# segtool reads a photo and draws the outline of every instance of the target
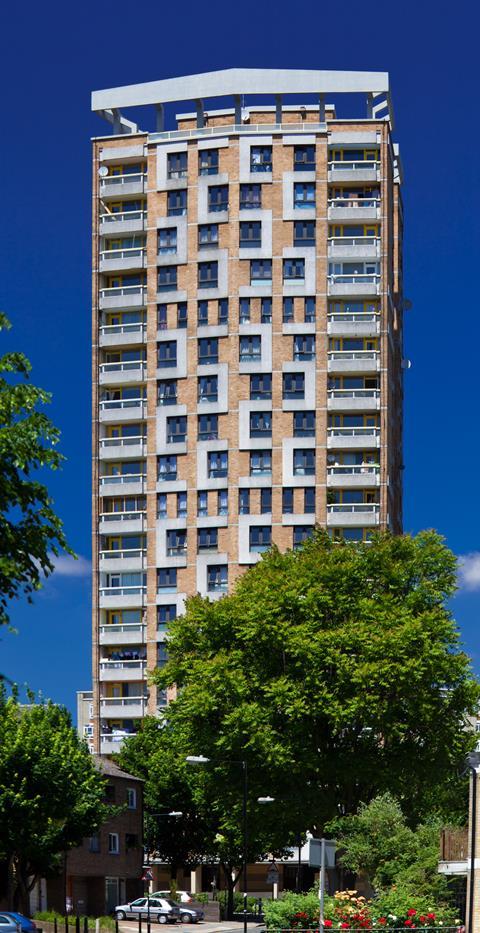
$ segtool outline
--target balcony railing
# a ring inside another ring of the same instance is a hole
[[[328,169],[334,172],[339,170],[360,171],[371,168],[376,170],[380,168],[380,162],[373,160],[359,160],[354,161],[330,161],[328,164]]]
[[[126,221],[135,221],[139,220],[145,222],[147,221],[147,211],[138,210],[140,211],[130,211],[114,213],[104,213],[100,215],[99,220],[101,224],[109,223],[114,227],[116,223],[120,223]]]
[[[115,512],[101,513],[99,516],[99,522],[125,522],[127,523],[131,521],[140,520],[146,517],[146,511],[126,511],[124,512]]]
[[[99,559],[125,559],[146,558],[146,549],[125,549],[123,550],[112,549],[108,550],[101,550],[99,553]]]
[[[138,397],[139,398],[117,399],[108,399],[100,401],[99,405],[100,411],[103,411],[117,409],[122,409],[138,407],[146,404],[146,398]]]
[[[331,208],[376,208],[380,207],[380,198],[335,198],[328,200],[328,206]]]
[[[144,670],[146,666],[146,659],[142,659],[123,660],[119,659],[115,660],[105,660],[100,662],[100,670],[106,671],[111,670],[126,670],[131,671]]]
[[[117,260],[124,259],[126,260],[139,259],[141,265],[146,254],[146,250],[142,247],[129,247],[131,248],[119,249],[114,249],[104,250],[100,252],[100,260],[104,261],[109,260]]]
[[[135,322],[131,323],[110,325],[102,325],[100,328],[100,335],[107,336],[123,333],[131,335],[136,333],[145,331],[146,325],[144,322]]]
[[[351,475],[378,475],[380,470],[379,464],[360,464],[358,465],[341,465],[329,466],[327,469],[327,474],[331,476],[336,475],[346,476]]]
[[[354,274],[331,274],[327,277],[330,284],[356,284],[360,285],[371,284],[380,285],[380,274],[356,273]]]
[[[328,392],[328,398],[337,398],[341,399],[348,398],[374,398],[376,399],[380,397],[380,391],[377,389],[330,389]]]
[[[106,448],[144,445],[146,442],[146,435],[137,436],[119,437],[118,438],[112,437],[105,437],[100,439],[100,448]]]
[[[377,359],[380,351],[374,350],[360,350],[354,351],[344,350],[340,351],[329,351],[328,356],[329,360],[354,360]]]
[[[336,503],[327,505],[327,511],[329,514],[334,513],[363,513],[376,514],[379,510],[379,503]]]
[[[337,237],[332,237],[328,238],[328,246],[349,247],[359,247],[376,246],[380,244],[380,238],[372,236],[355,236],[351,237],[347,236],[341,236]]]
[[[104,189],[121,188],[125,185],[138,183],[143,181],[146,177],[146,173],[131,173],[129,174],[108,176],[101,179],[101,188]]]
[[[138,294],[146,295],[146,286],[141,284],[137,285],[131,285],[112,287],[108,287],[100,289],[100,298],[118,297],[123,296],[127,297]]]
[[[361,436],[368,437],[373,436],[377,437],[380,436],[380,428],[371,426],[366,427],[363,426],[359,427],[332,427],[328,428],[328,437],[352,437]]]
[[[332,312],[328,314],[328,322],[337,322],[344,323],[348,322],[357,323],[369,323],[376,322],[380,316],[380,312],[359,312],[355,313],[349,312]]]
[[[99,477],[100,486],[136,483],[142,482],[146,480],[146,474],[144,473],[139,474],[133,473],[116,475],[108,475]]]
[[[146,367],[146,360],[139,359],[139,360],[128,361],[122,362],[122,361],[106,363],[100,365],[99,368],[100,373],[103,374],[114,372],[123,372],[141,369]]]
[[[100,709],[112,706],[117,707],[120,715],[122,710],[128,711],[130,707],[141,705],[143,707],[145,706],[147,701],[145,697],[142,696],[138,697],[104,697],[100,698]],[[107,738],[112,738],[112,736],[108,734]],[[103,739],[106,736],[102,736]]]
[[[145,623],[124,623],[120,624],[109,624],[101,625],[99,630],[101,634],[114,634],[137,633],[143,634],[145,627]]]
[[[101,596],[107,597],[112,596],[116,597],[123,596],[129,596],[146,595],[146,586],[138,585],[132,585],[130,586],[122,586],[100,587],[99,592]]]

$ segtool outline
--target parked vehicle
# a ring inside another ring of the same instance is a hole
[[[18,933],[19,925],[14,921],[12,917],[4,913],[0,913],[0,933]]]
[[[24,915],[20,913],[8,911],[4,912],[2,910],[2,915],[10,918],[15,924],[19,924],[21,929],[22,933],[34,933],[37,929],[35,922]]]
[[[183,903],[189,903],[193,900],[196,900],[193,894],[185,890],[177,890],[176,894],[177,902]],[[164,890],[155,892],[150,896],[155,897],[170,898],[171,896],[170,891]]]
[[[180,918],[180,908],[173,901],[158,897],[150,896],[150,898],[145,897],[139,898],[130,903],[116,906],[114,910],[116,920],[135,919],[141,918],[146,919],[149,913],[151,921],[164,924],[167,923],[176,923]]]
[[[204,909],[195,907],[182,903],[177,903],[176,906],[178,906],[180,910],[180,921],[183,923],[196,923],[204,919]]]

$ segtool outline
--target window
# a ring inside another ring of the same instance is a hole
[[[218,224],[206,224],[198,226],[198,249],[207,248],[213,248],[218,247]]]
[[[228,210],[228,185],[216,185],[208,187],[208,212],[220,212]]]
[[[263,514],[267,513],[271,513],[272,509],[272,492],[271,488],[263,488],[260,492],[260,512]]]
[[[119,833],[108,833],[108,850],[109,854],[119,854]]]
[[[172,529],[166,530],[166,550],[168,556],[178,556],[183,554],[187,548],[187,534],[186,530]]]
[[[198,288],[218,288],[218,262],[213,261],[211,262],[202,262],[198,264]]]
[[[228,451],[214,451],[212,452],[208,452],[207,458],[208,478],[223,478],[227,476],[228,472]]]
[[[168,604],[157,606],[157,631],[166,631],[168,623],[176,618],[176,604]]]
[[[297,282],[303,282],[305,278],[305,258],[298,258],[296,259],[287,259],[283,260],[283,281],[286,282],[292,281]]]
[[[177,288],[177,266],[163,266],[158,269],[157,278],[157,288],[158,292],[176,290]]]
[[[181,189],[179,190],[169,191],[167,194],[167,216],[185,215],[187,212],[187,189]]]
[[[167,329],[167,304],[157,304],[157,329],[162,330]]]
[[[218,491],[217,498],[217,514],[223,516],[228,514],[228,489],[223,489]]]
[[[263,297],[261,300],[261,324],[266,323],[270,324],[272,320],[272,299],[268,297]]]
[[[126,792],[127,802],[127,809],[135,810],[137,807],[137,793],[135,788],[127,788]]]
[[[315,359],[315,335],[306,335],[296,334],[293,339],[293,359],[296,361],[310,361]]]
[[[157,495],[157,519],[163,519],[167,517],[167,493],[161,493]]]
[[[210,550],[218,550],[218,532],[217,528],[211,527],[197,529],[197,548],[198,552]]]
[[[363,528],[335,528],[333,529],[329,529],[329,533],[332,538],[337,541],[352,541],[356,542],[367,541],[371,538],[371,530]]]
[[[208,149],[199,151],[199,175],[209,175],[218,174],[219,160],[219,154],[218,149]]]
[[[181,302],[177,304],[177,328],[182,329],[187,327],[188,317],[187,302]]]
[[[177,249],[177,227],[170,227],[172,228],[160,229],[157,232],[157,246],[158,254],[163,255],[165,254],[176,253]]]
[[[315,297],[306,297],[304,300],[304,323],[314,323],[316,318],[316,301]]]
[[[100,844],[100,836],[97,832],[89,838],[89,852],[94,853],[98,853],[101,851]]]
[[[263,374],[255,374],[250,376],[250,399],[253,400],[272,399],[272,377],[270,373],[265,373]]]
[[[272,146],[251,146],[250,151],[250,170],[252,173],[261,172],[272,172]]]
[[[177,492],[176,503],[177,507],[176,512],[177,517],[182,517],[182,518],[187,516],[187,491]]]
[[[299,145],[294,147],[294,171],[315,171],[315,145]]]
[[[138,835],[130,833],[125,833],[125,845],[127,850],[129,850],[137,847],[138,843]]]
[[[294,320],[294,302],[292,297],[283,297],[283,323],[292,323]]]
[[[167,456],[158,456],[157,480],[161,482],[172,481],[177,479],[177,459],[176,455],[171,455]]]
[[[272,471],[272,455],[271,451],[268,450],[264,451],[250,451],[250,475],[270,475]]]
[[[293,456],[293,471],[294,475],[315,475],[315,451],[312,447],[306,449],[295,449]]]
[[[315,487],[308,487],[304,489],[304,513],[306,514],[315,513]]]
[[[177,380],[157,381],[157,405],[175,405],[177,402]]]
[[[272,280],[272,259],[256,259],[250,261],[250,285],[260,285],[271,284]]]
[[[187,151],[181,152],[167,153],[167,177],[170,179],[175,179],[187,177]]]
[[[261,335],[244,335],[240,337],[240,343],[239,358],[240,362],[260,362],[261,358]]]
[[[240,210],[253,209],[261,209],[262,205],[261,188],[261,184],[240,184]]]
[[[261,221],[240,221],[240,242],[239,244],[241,248],[261,248]]]
[[[293,514],[294,508],[294,492],[293,488],[288,487],[284,487],[282,491],[282,510],[283,514]]]
[[[198,402],[216,402],[218,399],[218,376],[214,375],[210,376],[200,376],[198,379]]]
[[[315,184],[312,182],[296,182],[294,185],[294,209],[310,209],[315,208]]]
[[[197,494],[197,516],[204,516],[208,515],[208,491],[199,491]]]
[[[204,414],[198,416],[198,441],[204,441],[218,439],[218,414]]]
[[[229,310],[228,299],[224,298],[218,300],[218,325],[227,325],[228,323]]]
[[[176,592],[177,586],[177,572],[176,568],[169,567],[167,568],[157,568],[157,592],[163,592],[172,593]]]
[[[228,584],[228,565],[211,565],[207,567],[207,589],[209,592],[218,591],[226,591]]]
[[[294,238],[293,242],[294,246],[307,246],[305,247],[315,246],[315,222],[310,220],[308,221],[294,221]]]
[[[312,534],[314,529],[312,525],[306,526],[296,525],[294,527],[293,540],[293,544],[294,548],[297,548],[303,545],[303,544]]]
[[[305,377],[304,373],[301,372],[297,373],[283,373],[283,400],[296,399],[303,399],[305,395]]]
[[[271,526],[250,526],[249,533],[249,550],[255,552],[260,552],[268,550],[271,545]]]
[[[157,667],[161,668],[165,666],[168,660],[168,651],[167,647],[165,643],[161,643],[157,645]],[[155,901],[151,902],[153,906],[157,906]]]
[[[272,437],[272,416],[271,412],[250,412],[250,437]]]
[[[297,437],[315,436],[315,411],[299,411],[294,413],[293,419],[294,423],[294,436]]]
[[[167,418],[167,443],[185,443],[187,436],[187,416],[175,416]]]
[[[198,326],[208,326],[208,301],[204,300],[200,300],[197,305],[197,320]]]
[[[241,297],[239,304],[239,323],[241,324],[250,323],[250,298]]]
[[[198,346],[198,365],[209,365],[218,363],[218,338],[201,338],[197,340]]]
[[[172,340],[170,341],[162,341],[157,344],[157,364],[158,368],[172,368],[177,366],[177,340]]]
[[[238,502],[239,510],[240,515],[250,514],[250,489],[244,488],[239,490],[239,504]]]

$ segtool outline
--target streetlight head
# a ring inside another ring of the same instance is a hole
[[[263,804],[269,804],[274,802],[276,798],[269,796],[265,796],[263,797],[258,797],[257,799],[258,803]]]
[[[185,761],[189,764],[207,764],[210,760],[209,758],[201,755],[198,756],[186,756]]]
[[[175,811],[171,810],[168,815],[169,815],[170,817],[179,818],[183,816],[183,811]]]

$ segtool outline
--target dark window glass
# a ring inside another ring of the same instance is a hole
[[[315,145],[300,145],[294,147],[294,171],[315,171]]]
[[[228,585],[228,565],[209,565],[207,568],[207,589],[209,592],[221,590],[222,591],[226,590]]]
[[[179,329],[186,328],[187,326],[188,317],[187,302],[181,302],[177,304],[177,326]]]
[[[173,405],[177,403],[177,381],[174,380],[157,381],[157,405]]]
[[[218,288],[218,262],[213,261],[211,262],[203,262],[198,264],[198,288]]]
[[[167,494],[163,493],[159,493],[161,494],[157,494],[157,518],[162,519],[167,517]]]
[[[240,349],[239,358],[240,362],[257,362],[261,360],[261,335],[250,335],[246,336],[244,335],[240,337]]]
[[[166,550],[168,556],[177,556],[183,554],[187,548],[187,534],[186,530],[174,529],[168,529],[166,532]]]
[[[246,488],[242,489],[239,489],[239,514],[249,514],[250,510],[250,489]]]
[[[294,526],[293,541],[294,548],[300,547],[308,538],[312,535],[314,528],[313,526],[303,526],[297,525]]]
[[[267,550],[271,545],[271,526],[250,526],[249,533],[249,541],[250,551],[259,552]]]
[[[240,298],[239,307],[239,320],[240,324],[250,322],[250,298]]]
[[[223,489],[218,491],[217,500],[217,511],[218,515],[228,515],[228,489]]]
[[[294,436],[298,437],[301,436],[315,436],[315,411],[299,411],[294,413]]]
[[[175,339],[171,341],[162,341],[157,344],[157,362],[158,368],[172,368],[177,366],[177,343]]]
[[[176,511],[177,517],[187,517],[187,502],[188,504],[187,496],[187,492],[177,492],[177,507]]]
[[[315,513],[315,487],[307,487],[304,491],[304,513],[308,514],[311,513]]]
[[[293,281],[304,281],[305,277],[305,260],[301,257],[296,259],[287,259],[283,260],[283,278],[284,282]]]
[[[250,437],[272,437],[272,416],[271,412],[250,412]]]
[[[282,491],[282,512],[285,514],[292,514],[294,510],[294,493],[293,488],[285,487]]]
[[[158,292],[176,290],[177,288],[177,266],[163,266],[158,269],[157,278],[157,288]]]
[[[197,305],[197,320],[198,326],[208,326],[208,301],[204,300],[200,300]]]
[[[240,247],[247,248],[261,248],[261,221],[240,221]]]
[[[157,627],[166,626],[167,623],[177,618],[176,604],[167,604],[163,605],[157,606]]]
[[[167,153],[167,177],[170,179],[187,177],[187,151],[182,152]]]
[[[202,376],[198,378],[198,402],[214,402],[218,400],[218,377],[215,375],[211,376]]]
[[[214,364],[218,363],[218,338],[199,338],[197,342],[198,344],[198,365],[204,365]]]
[[[292,297],[283,297],[283,323],[290,323],[294,321],[294,303]]]
[[[199,174],[202,175],[218,174],[219,156],[218,149],[199,150]]]
[[[219,212],[228,210],[228,185],[211,185],[208,190],[208,212]]]
[[[272,395],[272,376],[268,373],[263,373],[261,374],[252,374],[250,377],[250,399],[252,400],[271,399]]]
[[[252,173],[261,172],[272,172],[272,146],[251,146],[250,151],[250,170]]]
[[[172,228],[159,229],[157,232],[157,245],[158,253],[162,255],[177,252],[177,227],[170,227]]]
[[[203,441],[208,440],[218,439],[218,414],[204,414],[198,416],[198,439]]]
[[[272,492],[271,488],[262,488],[260,495],[260,512],[263,514],[267,513],[271,513],[272,507]]]
[[[250,451],[250,475],[264,475],[271,474],[272,466],[272,456],[271,451]]]
[[[283,399],[300,399],[304,398],[305,390],[305,378],[304,373],[283,373]]]
[[[204,516],[208,515],[208,491],[199,491],[197,494],[197,516]]]
[[[199,528],[197,532],[197,551],[214,550],[218,550],[218,532],[217,528],[208,527],[206,528]]]
[[[304,319],[305,323],[314,323],[316,316],[316,302],[315,297],[306,297],[304,300]]]
[[[205,224],[198,227],[198,248],[214,248],[218,246],[218,224]]]
[[[263,297],[261,300],[261,323],[271,323],[272,319],[272,299],[268,297]]]
[[[175,592],[177,585],[177,572],[176,568],[161,568],[157,569],[157,591]]]
[[[187,189],[178,189],[180,190],[169,191],[167,194],[167,216],[185,215],[187,212]]]
[[[302,335],[298,334],[293,337],[294,350],[293,357],[295,361],[310,361],[315,359],[315,335]]]
[[[261,184],[240,184],[240,210],[251,209],[261,209],[262,204],[261,193]]]
[[[307,449],[295,449],[293,459],[293,471],[294,475],[315,475],[315,451],[312,447]]]
[[[308,209],[315,208],[315,184],[312,182],[298,182],[294,184],[294,208],[299,209]]]
[[[272,280],[272,259],[256,259],[250,261],[250,284],[270,284]]]
[[[228,324],[229,311],[228,298],[223,298],[218,301],[218,324],[223,325]]]
[[[294,246],[315,246],[315,222],[310,220],[308,221],[294,221]]]
[[[157,329],[162,330],[167,329],[167,304],[157,304]]]
[[[187,416],[175,416],[167,418],[167,443],[183,443],[186,441],[187,433]]]
[[[207,466],[209,478],[223,478],[228,476],[228,451],[214,451],[212,452],[208,452],[207,457]]]
[[[157,477],[159,482],[171,481],[177,479],[177,455],[165,455],[163,456],[159,456],[157,462]]]

